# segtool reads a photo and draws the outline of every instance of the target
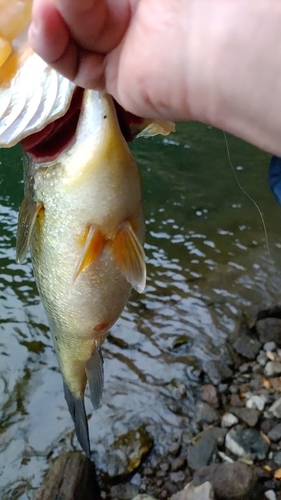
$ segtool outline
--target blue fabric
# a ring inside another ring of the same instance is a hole
[[[272,192],[280,205],[281,205],[281,158],[276,156],[272,156],[269,167],[268,178],[269,185]]]

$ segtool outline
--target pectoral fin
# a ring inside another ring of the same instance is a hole
[[[100,402],[102,394],[104,381],[103,360],[102,354],[100,348],[96,347],[93,352],[91,358],[87,361],[86,366],[86,372],[89,384],[90,392],[90,398],[94,409],[98,409]]]
[[[82,398],[76,398],[72,393],[64,381],[64,391],[65,397],[68,407],[70,414],[74,423],[76,434],[79,442],[82,448],[86,455],[90,458],[91,453],[90,450],[89,434],[87,417],[85,412],[84,399]]]
[[[144,290],[146,281],[146,274],[145,255],[142,247],[130,223],[126,220],[118,230],[116,235],[112,243],[112,250],[118,268],[135,290],[140,293]]]
[[[19,264],[25,259],[29,246],[32,232],[36,218],[40,210],[43,206],[42,204],[34,201],[28,193],[24,198],[24,199],[20,208],[18,220],[18,227],[16,239],[16,259]]]
[[[72,283],[72,286],[80,274],[82,272],[96,260],[102,251],[105,245],[106,240],[102,232],[93,225],[89,225],[88,232],[86,239],[80,258],[77,264]]]
[[[175,123],[170,121],[160,120],[156,120],[152,121],[147,119],[140,125],[134,125],[133,134],[135,138],[144,137],[151,137],[159,134],[162,135],[168,135],[172,132],[175,132]]]

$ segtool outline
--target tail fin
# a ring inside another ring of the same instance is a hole
[[[86,455],[90,458],[91,453],[90,449],[89,434],[87,418],[85,410],[84,402],[84,398],[76,398],[72,393],[64,381],[64,391],[65,397],[69,410],[71,416],[73,420],[77,437],[80,444],[82,448]]]

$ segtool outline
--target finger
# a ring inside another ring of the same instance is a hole
[[[128,25],[130,17],[130,0],[85,0],[81,1],[73,0],[55,0],[55,4],[58,10],[69,27],[72,36],[83,48],[104,54],[112,50],[120,41]]]
[[[38,3],[37,9],[34,13],[33,20],[29,30],[29,40],[32,47],[44,60],[68,78],[78,85],[87,88],[103,88],[103,57],[99,55],[80,48],[72,39],[68,29],[60,15],[51,2],[46,1]]]

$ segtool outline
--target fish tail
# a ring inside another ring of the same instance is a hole
[[[71,416],[74,423],[76,434],[79,442],[82,448],[86,455],[90,458],[91,454],[89,437],[89,433],[88,424],[83,397],[77,398],[73,395],[66,383],[64,381],[64,391],[65,397],[69,410]]]

